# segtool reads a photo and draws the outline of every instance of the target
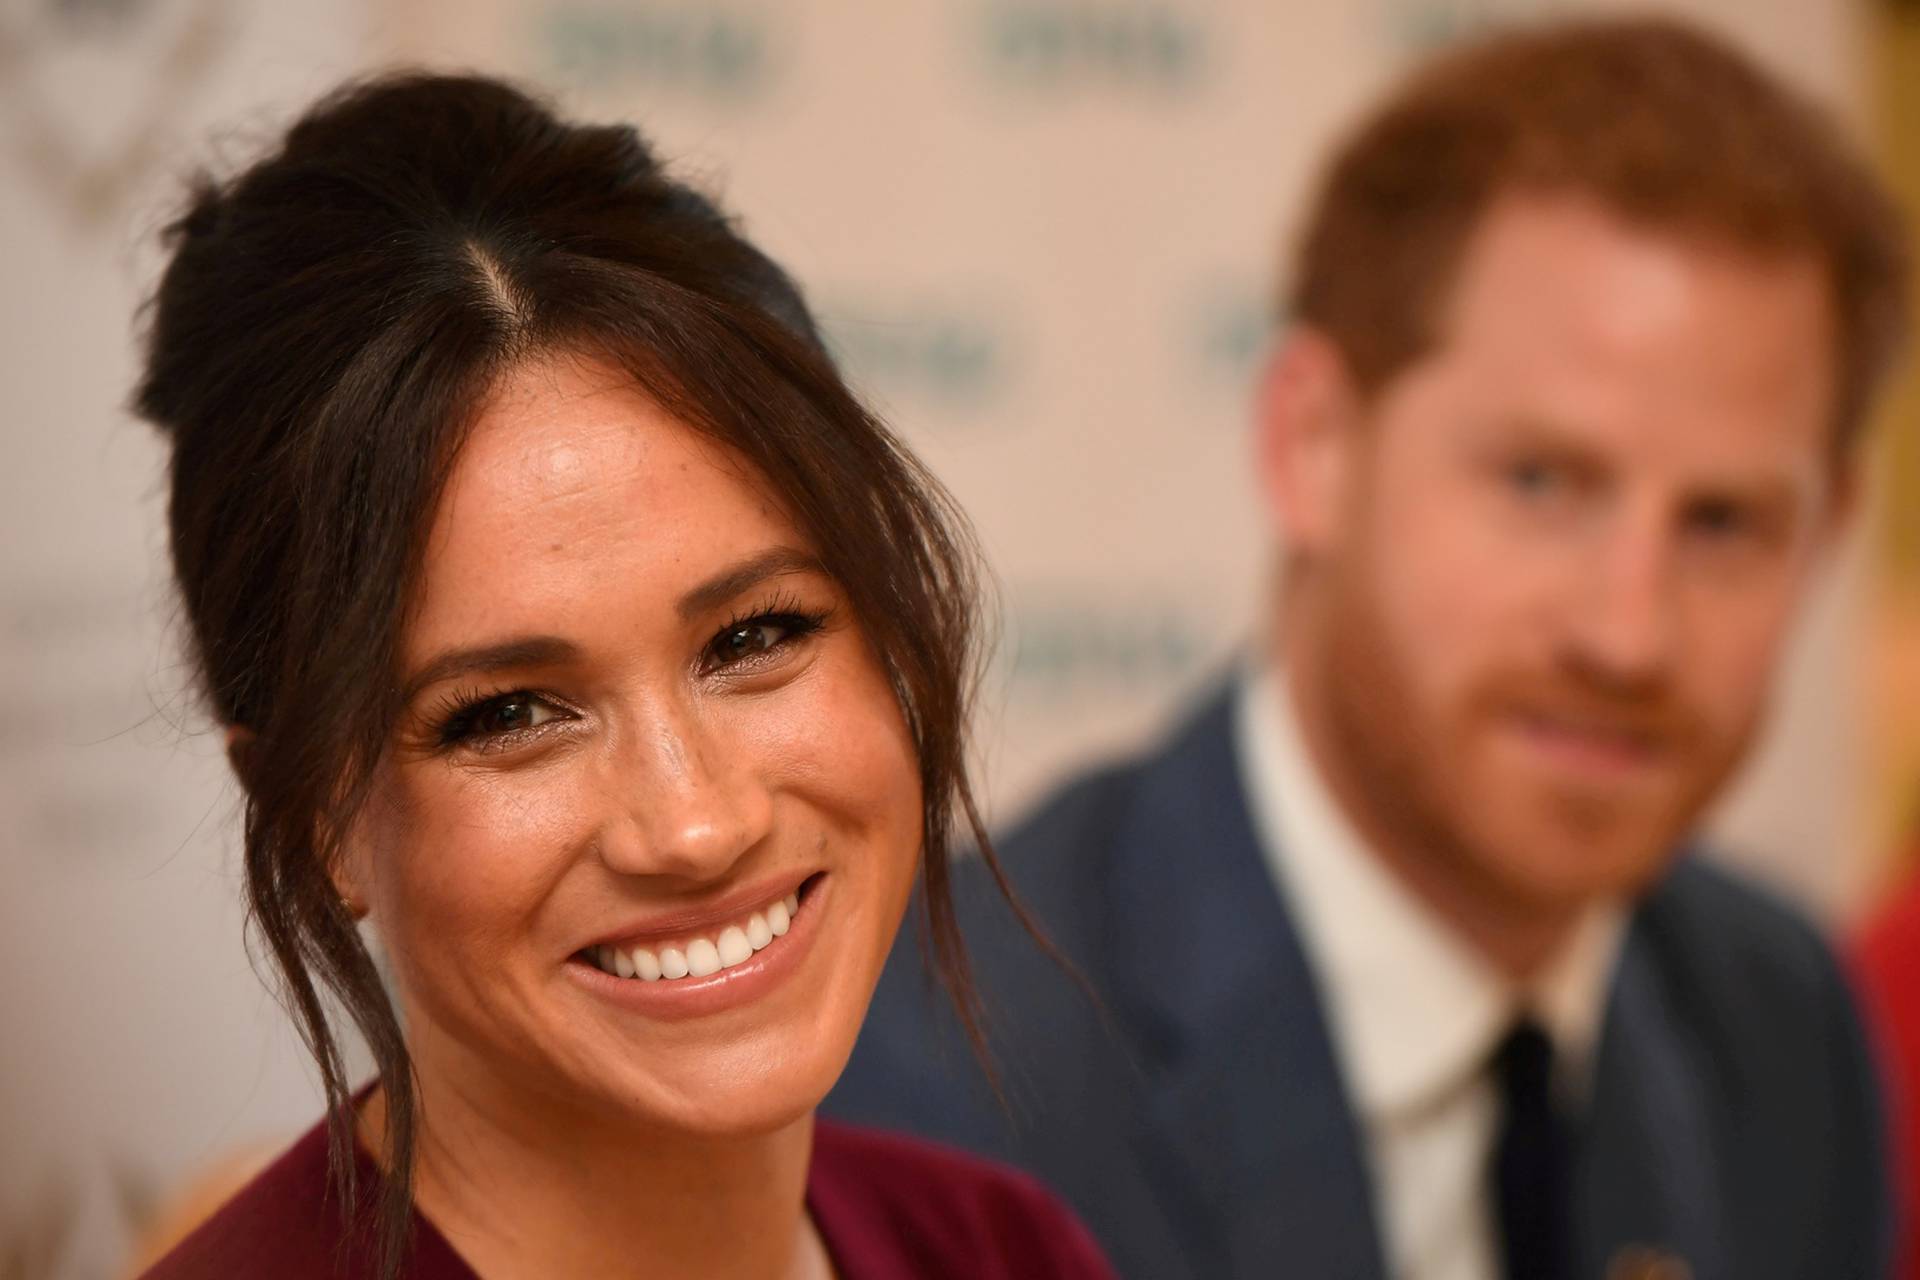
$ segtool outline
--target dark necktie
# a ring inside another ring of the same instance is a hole
[[[1553,1043],[1532,1020],[1522,1020],[1509,1032],[1496,1053],[1495,1068],[1501,1103],[1501,1121],[1492,1163],[1506,1280],[1571,1280],[1571,1154],[1566,1125],[1553,1104]]]

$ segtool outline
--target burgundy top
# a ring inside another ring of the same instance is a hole
[[[1086,1230],[1059,1201],[1024,1173],[954,1150],[907,1137],[818,1121],[805,1200],[840,1277],[849,1280],[1110,1280],[1114,1275]],[[337,1200],[328,1187],[326,1134],[321,1124],[305,1136],[150,1270],[143,1280],[194,1280],[252,1275],[288,1280],[353,1280],[375,1274],[370,1228],[348,1238]],[[402,1273],[411,1280],[477,1280],[476,1274],[428,1220],[415,1211],[410,1258]],[[365,1152],[355,1149],[361,1185],[377,1192],[379,1172]]]

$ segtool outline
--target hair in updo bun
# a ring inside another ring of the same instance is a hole
[[[774,484],[844,590],[885,667],[915,742],[924,791],[923,924],[939,970],[977,1046],[980,1020],[949,894],[948,859],[954,831],[964,829],[994,865],[965,772],[965,719],[979,664],[978,561],[967,528],[942,489],[850,392],[829,356],[798,288],[706,197],[667,176],[633,127],[566,123],[525,92],[483,77],[407,74],[348,85],[312,106],[271,153],[226,181],[201,180],[169,234],[172,254],[154,300],[137,408],[171,439],[170,546],[204,692],[219,720],[240,730],[233,758],[245,790],[245,888],[253,931],[270,956],[286,1001],[318,1065],[328,1102],[333,1169],[352,1208],[352,1105],[331,1010],[344,1010],[366,1038],[386,1093],[391,1175],[377,1213],[383,1275],[396,1274],[405,1244],[417,1115],[408,1049],[373,962],[328,874],[396,718],[398,633],[419,571],[424,535],[468,423],[490,388],[517,363],[541,354],[572,353],[621,369],[679,420],[736,450]]]

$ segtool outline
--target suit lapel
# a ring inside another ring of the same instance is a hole
[[[1145,771],[1120,831],[1114,870],[1116,997],[1127,1005],[1125,1023],[1143,1029],[1146,1103],[1133,1139],[1191,1249],[1196,1275],[1295,1274],[1337,1280],[1381,1280],[1384,1268],[1358,1129],[1339,1073],[1314,977],[1256,842],[1232,744],[1230,695],[1222,694]]]
[[[1316,979],[1256,841],[1233,747],[1231,693],[1217,695],[1164,753],[1146,767],[1126,813],[1118,815],[1114,867],[1113,994],[1124,1024],[1138,1031],[1146,1094],[1133,1140],[1193,1258],[1195,1275],[1294,1274],[1332,1280],[1382,1280],[1386,1271],[1360,1131],[1337,1064]],[[1682,1258],[1694,1280],[1731,1280],[1723,1171],[1716,1162],[1710,1121],[1715,1111],[1683,1017],[1661,975],[1660,942],[1643,907],[1629,932],[1613,982],[1576,1174],[1582,1276],[1602,1277],[1625,1259]]]
[[[1694,1280],[1730,1280],[1720,1173],[1714,1160],[1709,1122],[1715,1099],[1704,1096],[1703,1075],[1689,1055],[1686,1029],[1668,999],[1643,910],[1624,947],[1604,1029],[1579,1171],[1580,1219],[1585,1226],[1581,1275],[1604,1276],[1621,1257],[1641,1250],[1684,1259]]]

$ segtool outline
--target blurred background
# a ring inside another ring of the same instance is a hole
[[[0,681],[0,1279],[115,1275],[132,1233],[176,1187],[232,1153],[282,1144],[318,1116],[315,1077],[242,946],[235,788],[191,688],[166,575],[161,450],[123,408],[137,355],[137,312],[161,262],[158,235],[191,172],[243,162],[310,98],[348,74],[398,62],[482,68],[543,86],[577,114],[635,119],[682,171],[717,192],[806,287],[856,383],[955,492],[976,523],[1001,584],[1003,633],[979,728],[991,813],[1002,823],[1068,768],[1137,743],[1244,645],[1271,569],[1247,463],[1252,374],[1271,333],[1277,270],[1298,198],[1342,122],[1412,58],[1489,25],[1598,7],[1558,0],[369,0],[318,5],[246,0],[0,0]],[[1920,411],[1910,375],[1881,428],[1872,509],[1799,635],[1765,748],[1714,823],[1731,857],[1843,931],[1883,894],[1902,866],[1903,825],[1920,811]],[[1920,4],[1881,0],[1696,0],[1671,7],[1727,33],[1831,106],[1920,206]]]

